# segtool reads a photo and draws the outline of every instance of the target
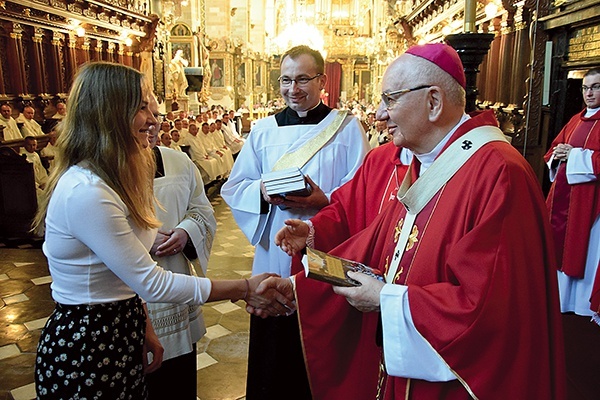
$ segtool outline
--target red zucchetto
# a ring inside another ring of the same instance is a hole
[[[409,48],[406,53],[423,58],[435,64],[450,75],[464,88],[466,88],[466,80],[463,65],[456,51],[450,45],[439,43],[432,44],[416,45]]]

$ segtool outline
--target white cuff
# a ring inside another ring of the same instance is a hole
[[[593,150],[580,148],[572,148],[569,153],[566,168],[566,173],[567,181],[570,185],[590,182],[598,180],[594,172],[592,161]]]
[[[380,294],[381,312],[382,318],[384,358],[387,371],[392,376],[425,380],[433,382],[444,382],[456,379],[455,376],[442,358],[417,330],[414,325],[410,311],[408,296],[408,287],[403,285],[385,284]]]

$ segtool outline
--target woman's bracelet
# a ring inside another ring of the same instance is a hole
[[[249,292],[250,287],[249,282],[247,278],[243,279],[245,280],[246,286],[246,290],[243,297],[242,298],[245,302],[247,297],[247,296]]]

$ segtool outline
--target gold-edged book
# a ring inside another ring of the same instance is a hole
[[[315,249],[306,248],[307,255],[306,262],[304,263],[305,273],[307,277],[325,282],[337,286],[344,286],[349,287],[356,286],[360,286],[359,282],[348,277],[347,272],[349,271],[360,272],[379,280],[384,281],[384,278],[380,272],[358,262],[341,258]]]

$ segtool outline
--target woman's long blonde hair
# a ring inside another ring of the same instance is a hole
[[[66,116],[57,128],[59,138],[57,143],[58,153],[44,196],[34,220],[34,226],[38,227],[44,222],[51,196],[61,176],[72,166],[79,163],[96,174],[117,193],[126,205],[134,222],[140,227],[145,229],[157,227],[161,224],[155,217],[153,188],[154,164],[151,151],[140,144],[133,131],[133,120],[141,105],[143,95],[150,92],[141,73],[135,69],[117,64],[105,62],[94,62],[83,66],[76,75],[69,96]]]

